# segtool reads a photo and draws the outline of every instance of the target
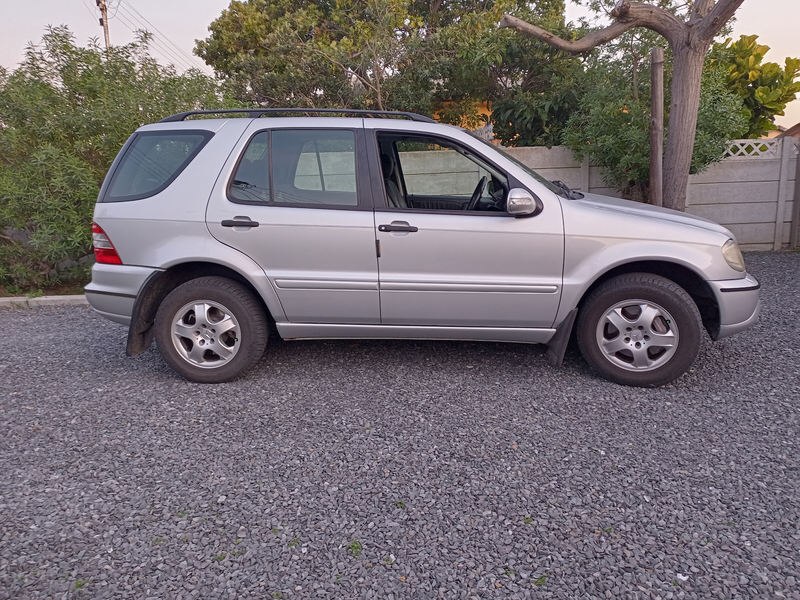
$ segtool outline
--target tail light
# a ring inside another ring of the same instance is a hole
[[[92,226],[94,251],[97,263],[114,264],[123,264],[117,252],[109,238],[100,226],[93,222]]]

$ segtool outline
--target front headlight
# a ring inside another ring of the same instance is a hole
[[[734,240],[730,239],[722,246],[722,254],[729,266],[735,270],[741,272],[745,272],[745,265],[743,256],[737,244]]]

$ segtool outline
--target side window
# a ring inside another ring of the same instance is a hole
[[[396,148],[408,195],[455,197],[470,197],[481,177],[488,174],[478,163],[461,154],[448,145],[441,145],[433,140],[420,142],[396,141]]]
[[[278,204],[304,204],[338,206],[357,206],[355,143],[355,133],[349,130],[273,130],[272,135],[272,147],[274,202]]]
[[[505,194],[508,190],[507,177],[503,174],[477,157],[473,151],[443,138],[378,133],[378,142],[381,164],[388,203],[391,208],[451,211],[500,211],[504,209]]]
[[[147,198],[164,190],[181,172],[191,161],[214,134],[206,131],[187,131],[163,131],[138,133],[127,149],[113,175],[103,200],[105,202],[127,201]]]
[[[270,203],[269,150],[269,132],[261,132],[253,137],[242,158],[230,186],[230,199],[244,203]]]

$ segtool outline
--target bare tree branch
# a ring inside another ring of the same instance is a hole
[[[606,28],[592,32],[577,41],[567,41],[547,31],[508,14],[504,14],[498,25],[501,28],[511,28],[539,39],[559,49],[575,54],[581,53],[612,40],[632,28],[643,27],[653,30],[665,37],[673,48],[685,38],[686,27],[683,22],[666,10],[646,3],[621,0],[614,9],[611,14],[616,20]]]
[[[508,14],[505,14],[498,24],[498,28],[510,28],[534,37],[541,40],[558,49],[574,54],[578,54],[592,49],[615,38],[636,25],[617,22],[602,30],[592,32],[577,41],[567,41],[543,29]]]
[[[694,0],[694,2],[687,22],[689,26],[693,26],[704,18],[710,12],[714,5],[715,0]]]
[[[697,34],[702,40],[706,40],[710,42],[719,31],[734,15],[737,9],[740,7],[744,0],[719,0],[711,11],[698,26]]]
[[[351,73],[364,85],[377,93],[380,91],[365,77],[360,74],[356,71],[347,67],[324,52],[312,46],[302,43],[301,45],[306,49],[326,59],[331,63],[337,66],[345,73]]]

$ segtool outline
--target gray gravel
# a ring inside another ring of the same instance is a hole
[[[432,342],[271,342],[267,357],[243,380],[218,386],[193,384],[176,378],[153,349],[134,360],[124,357],[126,330],[81,307],[0,310],[0,598],[599,598],[800,598],[800,329],[800,253],[748,254],[749,269],[763,282],[764,311],[759,325],[744,334],[712,344],[707,339],[694,370],[672,385],[658,390],[630,389],[598,379],[572,349],[562,370],[548,367],[541,346]]]

